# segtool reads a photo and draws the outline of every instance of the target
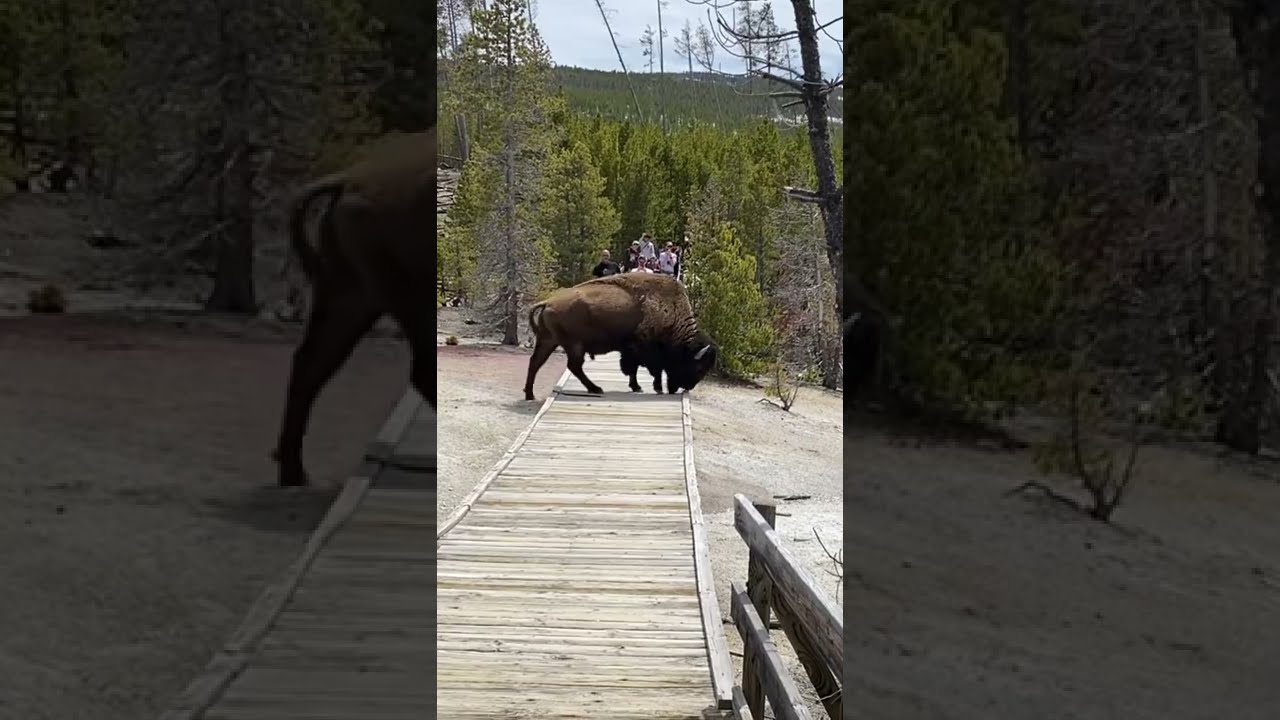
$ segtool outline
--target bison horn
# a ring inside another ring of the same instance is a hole
[[[699,350],[694,356],[694,360],[699,360],[711,349],[711,345],[709,344]]]

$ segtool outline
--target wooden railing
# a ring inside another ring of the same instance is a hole
[[[777,720],[808,720],[811,716],[794,679],[790,675],[769,633],[771,613],[775,614],[786,637],[800,661],[828,716],[833,720],[842,718],[843,610],[818,588],[813,579],[786,549],[774,528],[775,508],[771,505],[754,505],[742,495],[735,495],[735,527],[750,549],[746,590],[737,583],[731,583],[731,617],[743,640],[742,686],[734,689],[733,709],[737,720],[763,720],[766,698]]]

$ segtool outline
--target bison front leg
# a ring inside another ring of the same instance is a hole
[[[637,379],[637,374],[639,369],[639,365],[632,356],[625,350],[621,352],[620,361],[620,369],[622,373],[628,377],[629,387],[632,392],[640,392],[642,391]]]
[[[323,285],[315,291],[312,312],[302,341],[293,356],[281,431],[273,456],[279,464],[278,482],[282,486],[298,486],[307,484],[308,480],[302,458],[302,449],[312,407],[321,390],[344,364],[360,340],[372,327],[381,313],[366,297],[353,288],[336,294],[330,293]]]
[[[662,368],[649,368],[649,371],[653,379],[653,386],[655,393],[660,394],[663,392],[662,379]],[[668,375],[668,385],[670,388],[670,378]]]
[[[604,391],[586,376],[583,370],[584,358],[585,353],[581,346],[570,346],[565,348],[567,356],[567,366],[570,372],[581,382],[588,393],[593,394],[602,395]]]

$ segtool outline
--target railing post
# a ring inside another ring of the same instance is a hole
[[[748,559],[747,592],[767,631],[770,623],[770,584],[763,560],[755,550],[751,550]],[[751,654],[744,651],[743,693],[753,717],[764,718],[764,688],[759,678],[758,659]],[[752,504],[771,528],[775,527],[776,519],[776,505],[761,503]]]

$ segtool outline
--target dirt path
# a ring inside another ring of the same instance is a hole
[[[266,581],[292,561],[333,495],[334,486],[349,472],[406,383],[407,357],[398,342],[366,340],[316,406],[307,455],[317,489],[286,493],[274,487],[274,466],[267,456],[275,438],[292,344],[288,338],[246,340],[196,329],[68,316],[0,320],[0,569],[4,597],[0,611],[0,717],[27,720],[136,720],[153,716],[199,670],[237,624]]]

